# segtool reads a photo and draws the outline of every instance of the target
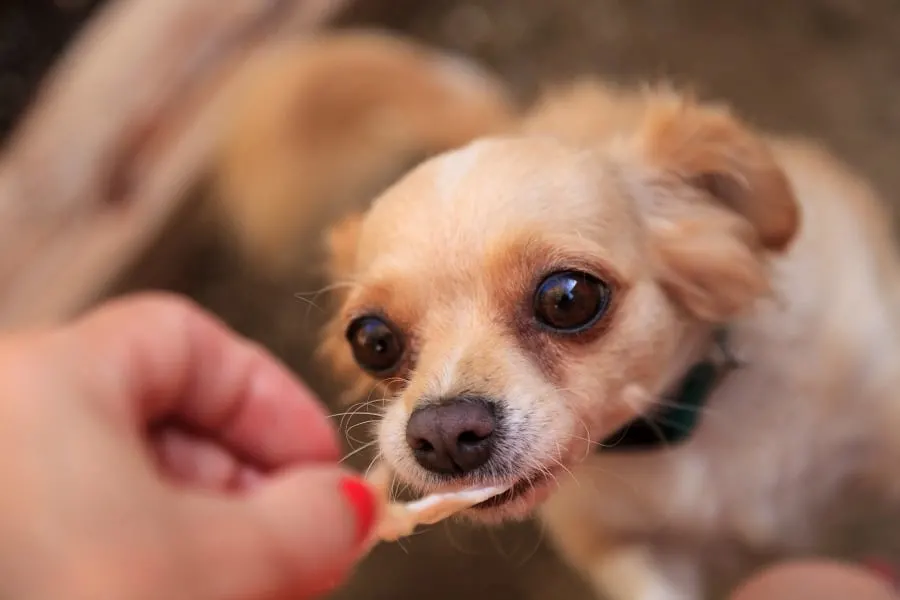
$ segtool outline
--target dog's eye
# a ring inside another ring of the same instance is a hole
[[[375,375],[384,376],[388,374],[398,366],[403,356],[403,346],[399,335],[395,330],[394,326],[384,319],[374,316],[364,316],[353,320],[346,331],[346,337],[351,346],[354,358],[361,368]]]
[[[538,287],[534,299],[534,313],[539,322],[557,331],[569,333],[578,332],[595,324],[603,315],[608,307],[611,294],[609,287],[603,282],[588,274],[575,271],[566,271],[552,274],[545,278]]]

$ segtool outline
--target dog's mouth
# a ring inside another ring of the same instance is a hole
[[[490,498],[472,507],[473,510],[484,510],[497,508],[522,498],[530,493],[543,488],[555,480],[555,474],[551,471],[549,471],[526,477],[521,479],[504,492]]]

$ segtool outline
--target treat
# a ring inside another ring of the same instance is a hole
[[[449,517],[458,512],[476,505],[506,491],[509,487],[493,486],[492,487],[474,488],[453,492],[433,494],[407,504],[388,503],[382,514],[377,530],[377,537],[383,541],[393,541],[412,534],[417,526],[434,524]]]
[[[508,490],[510,486],[493,486],[467,489],[454,492],[436,493],[408,503],[396,503],[390,501],[390,473],[383,463],[376,467],[368,478],[369,482],[380,492],[383,502],[379,523],[376,529],[374,543],[381,541],[394,541],[412,534],[417,526],[434,524],[449,517],[458,512],[476,505]]]

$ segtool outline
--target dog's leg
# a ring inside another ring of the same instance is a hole
[[[546,526],[547,540],[565,562],[582,575],[598,597],[604,600],[704,600],[703,583],[699,558],[688,547],[667,549],[658,548],[644,538],[628,537],[632,541],[627,543],[621,534],[598,525],[589,512],[596,503],[594,496],[580,496],[579,489],[560,489],[541,509],[541,520]]]
[[[698,566],[691,559],[690,555],[677,556],[663,555],[644,545],[631,545],[613,548],[599,556],[587,567],[586,572],[589,582],[599,597],[611,600],[703,600],[703,595]]]

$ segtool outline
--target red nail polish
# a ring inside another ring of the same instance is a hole
[[[347,477],[340,482],[340,488],[342,493],[352,506],[356,516],[356,540],[358,544],[367,539],[374,524],[376,515],[376,498],[370,487],[360,479],[352,477]]]
[[[900,589],[900,576],[898,576],[898,571],[888,562],[876,558],[874,559],[865,560],[865,566],[871,571],[882,578],[892,586],[897,589]]]

